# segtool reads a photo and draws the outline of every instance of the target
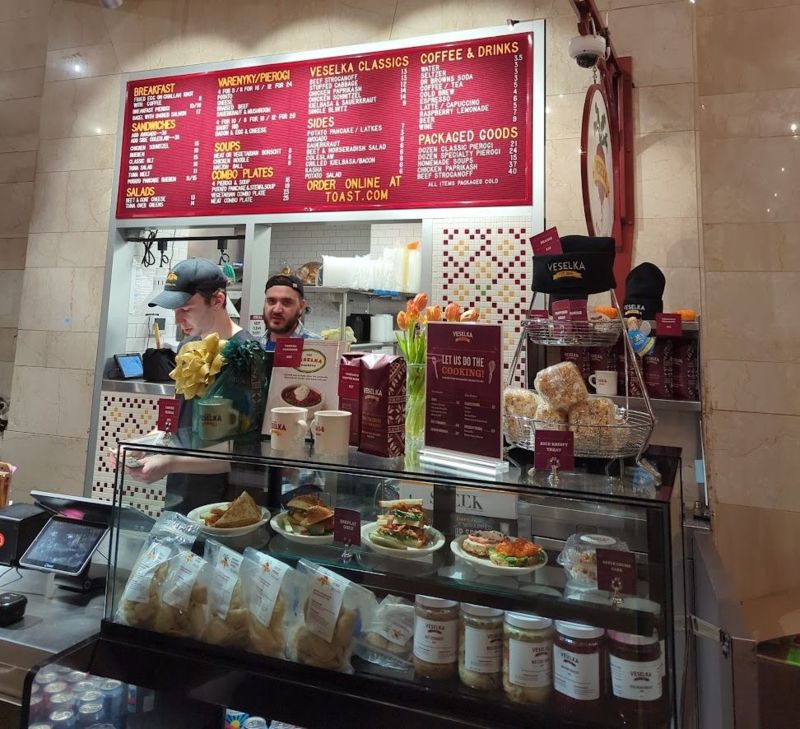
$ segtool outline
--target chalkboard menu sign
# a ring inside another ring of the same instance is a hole
[[[133,80],[126,85],[116,215],[118,219],[307,212],[532,205],[533,199],[532,149],[534,33],[522,32],[377,51]]]

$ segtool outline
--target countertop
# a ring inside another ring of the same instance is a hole
[[[109,392],[120,392],[174,397],[175,391],[175,387],[174,382],[166,382],[162,383],[148,382],[142,379],[121,380],[109,379],[103,379],[102,384],[102,390]]]
[[[103,615],[105,598],[103,592],[85,595],[56,586],[50,599],[35,592],[41,592],[45,577],[40,573],[19,569],[23,579],[15,580],[13,567],[9,572],[4,572],[7,568],[0,566],[0,592],[10,591],[23,594],[28,599],[24,619],[7,627],[0,627],[0,699],[17,703],[21,701],[24,677],[32,666],[46,661],[51,656],[98,632]]]

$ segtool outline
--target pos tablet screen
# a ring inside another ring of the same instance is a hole
[[[50,519],[19,560],[21,566],[72,576],[81,575],[107,530],[105,525],[97,524],[56,516]]]
[[[131,353],[127,354],[121,354],[113,355],[123,379],[131,379],[143,377],[143,361],[141,355],[137,353]]]

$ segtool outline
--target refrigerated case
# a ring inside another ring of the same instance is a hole
[[[98,635],[57,656],[57,663],[155,691],[155,708],[147,720],[150,727],[171,716],[184,698],[192,712],[207,705],[212,725],[223,706],[310,728],[349,726],[396,723],[434,727],[509,727],[534,726],[637,727],[676,726],[683,650],[683,589],[679,452],[652,447],[647,456],[662,471],[662,485],[582,470],[558,476],[533,472],[524,452],[514,452],[511,469],[496,480],[468,473],[440,473],[421,466],[413,453],[397,459],[383,459],[355,451],[338,458],[316,455],[311,446],[290,454],[272,451],[269,441],[253,438],[204,445],[187,434],[175,434],[166,445],[120,444],[120,463],[129,451],[202,458],[216,470],[229,498],[245,489],[273,515],[280,514],[282,496],[300,483],[314,483],[333,508],[357,511],[365,538],[360,545],[306,543],[289,539],[266,522],[247,534],[220,540],[238,552],[249,546],[294,567],[301,560],[324,567],[381,597],[389,594],[413,600],[421,595],[589,625],[606,631],[599,641],[600,699],[592,703],[591,716],[570,720],[570,701],[555,701],[564,695],[551,690],[548,701],[528,704],[511,703],[502,690],[478,691],[464,685],[457,676],[439,682],[417,678],[410,659],[389,668],[353,654],[351,672],[337,672],[252,652],[246,640],[237,647],[212,646],[194,638],[171,636],[120,623],[119,603],[143,540],[127,530],[121,495],[133,486],[124,470],[117,471],[113,533],[105,617]],[[569,536],[578,533],[600,534],[624,543],[635,556],[635,595],[615,594],[569,580],[557,558]],[[399,496],[424,498],[432,529],[442,534],[441,547],[417,559],[402,559],[370,546],[366,535],[379,512],[378,501]],[[622,704],[613,698],[609,630],[627,635],[628,645],[659,640],[662,702],[641,708],[635,701]],[[468,530],[489,527],[532,539],[546,549],[547,563],[539,569],[509,574],[463,558],[456,538]],[[168,495],[170,509],[183,512],[180,494]],[[199,531],[193,550],[202,555],[207,535]],[[359,615],[355,633],[365,629],[366,615]],[[27,680],[26,700],[30,699],[33,674]]]

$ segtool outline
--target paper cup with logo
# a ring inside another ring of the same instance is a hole
[[[342,410],[319,410],[315,415],[311,425],[311,431],[314,439],[315,451],[320,454],[341,455],[347,454],[350,437],[350,421],[352,416],[350,412]]]
[[[197,402],[195,406],[196,410],[196,420],[198,433],[203,440],[213,440],[228,437],[238,432],[240,421],[240,414],[233,406],[232,400],[218,397],[211,397]]]
[[[270,412],[271,423],[270,434],[272,450],[293,450],[301,448],[304,443],[308,429],[306,408],[290,406],[272,408]]]

